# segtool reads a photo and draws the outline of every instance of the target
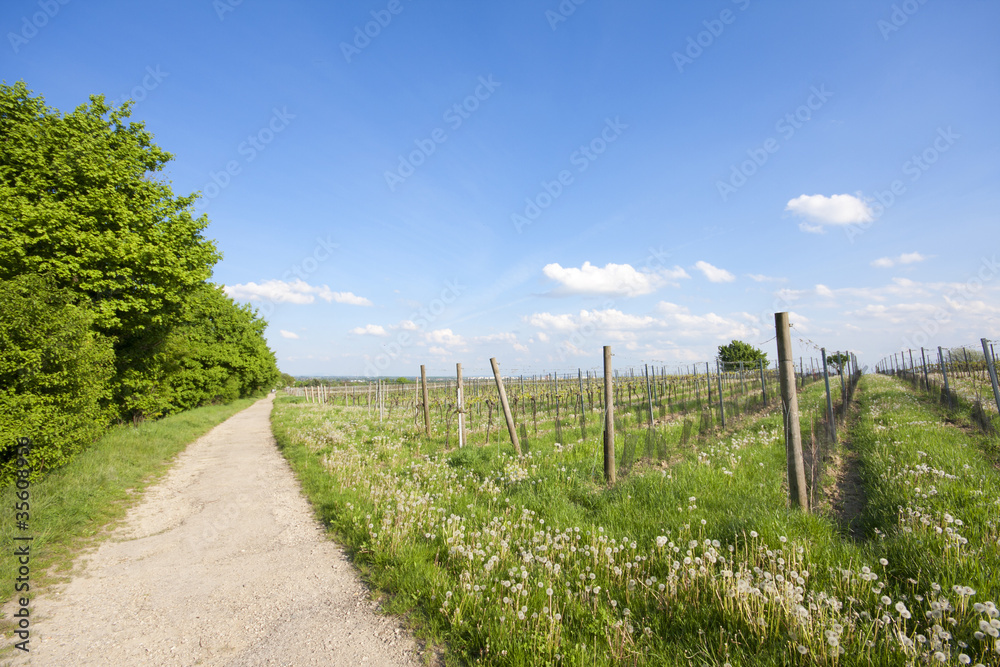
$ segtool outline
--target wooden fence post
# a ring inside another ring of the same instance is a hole
[[[939,361],[943,378],[945,395],[948,400],[948,404],[949,410],[952,406],[951,396],[948,378],[943,355],[942,347],[938,346]]]
[[[649,424],[652,429],[654,424],[654,420],[652,398],[648,363],[645,366],[645,377],[647,393],[647,399],[649,415]]]
[[[761,358],[758,360],[759,364],[760,378],[761,382],[763,399],[763,405],[766,409],[768,402],[766,384],[765,379],[765,375],[763,363],[763,359]]]
[[[425,424],[425,434],[428,438],[430,435],[430,420],[429,403],[427,382],[425,365],[420,365],[421,374],[422,396],[424,420]]]
[[[604,384],[605,406],[604,449],[604,470],[606,480],[610,486],[616,483],[614,428],[614,396],[613,392],[612,355],[610,346],[603,346],[604,360]]]
[[[785,426],[787,473],[790,500],[792,505],[808,511],[808,498],[806,486],[796,387],[794,360],[792,356],[792,345],[787,312],[775,313],[775,320],[778,354],[779,371]]]
[[[825,348],[821,348],[821,359],[825,384],[828,420],[828,424],[831,438],[833,443],[837,445],[837,439],[836,426],[833,411],[826,355]]]
[[[994,361],[992,348],[988,345],[989,341],[983,337],[981,340],[984,352],[984,358],[986,362],[998,411],[1000,413],[1000,388],[998,388],[998,382],[997,373]]]
[[[496,358],[491,358],[490,361],[498,390],[511,442],[518,456],[521,456],[521,450],[512,414],[511,412]]]
[[[458,430],[459,448],[464,447],[467,443],[465,428],[464,390],[463,384],[462,367],[462,363],[457,363],[456,368],[457,382],[456,397],[458,416]]]
[[[717,359],[718,390],[719,398],[720,416],[722,429],[726,428],[724,405],[724,399],[722,383],[722,371],[719,360]]]

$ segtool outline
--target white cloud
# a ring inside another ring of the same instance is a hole
[[[648,294],[670,282],[689,277],[685,270],[679,266],[656,272],[640,271],[628,264],[619,264],[609,263],[602,268],[585,261],[581,268],[563,267],[557,263],[548,264],[543,269],[543,273],[550,279],[559,283],[560,287],[556,293],[563,294],[602,294],[632,297]]]
[[[523,352],[529,352],[528,348],[519,342],[515,334],[511,333],[497,333],[476,337],[472,340],[478,344],[496,342],[498,341],[510,344],[516,351]]]
[[[537,336],[538,340],[544,343],[549,341],[549,335],[542,331],[538,331]]]
[[[357,327],[349,331],[350,334],[363,335],[384,336],[388,335],[384,327],[380,325],[370,324],[363,327]]]
[[[656,323],[655,318],[648,316],[631,315],[615,309],[606,309],[604,310],[581,310],[578,320],[581,325],[590,325],[603,330],[629,330],[646,328]]]
[[[225,291],[232,299],[247,301],[265,301],[273,303],[284,303],[307,304],[315,302],[317,296],[325,301],[341,303],[352,305],[371,306],[372,302],[366,298],[357,296],[350,292],[334,292],[327,285],[319,286],[313,286],[300,279],[291,282],[279,280],[271,280],[260,283],[251,282],[223,287]]]
[[[784,282],[785,278],[767,276],[762,274],[747,274],[747,276],[756,282]]]
[[[416,331],[419,327],[411,320],[402,320],[397,326],[402,329],[408,331]]]
[[[427,342],[448,346],[454,348],[460,348],[465,347],[466,343],[465,339],[460,335],[456,334],[449,328],[430,331],[426,335]]]
[[[279,331],[281,337],[288,339],[299,339],[299,336],[293,332],[284,330]]]
[[[754,338],[760,335],[760,329],[745,323],[710,312],[704,315],[693,315],[687,307],[664,301],[657,304],[657,310],[664,316],[660,323],[673,335],[687,339],[703,339],[709,337],[720,341],[736,339]]]
[[[823,225],[843,225],[873,221],[873,214],[869,205],[859,198],[852,195],[844,194],[833,195],[829,197],[822,195],[803,195],[787,201],[785,210],[793,213],[803,218],[799,226],[804,231],[814,233],[823,232]]]
[[[372,302],[367,298],[358,296],[350,292],[336,292],[331,290],[325,285],[317,293],[319,297],[329,302],[344,303],[342,304],[365,306],[373,306]]]
[[[871,265],[878,268],[890,268],[898,264],[910,264],[924,261],[929,258],[918,252],[912,252],[910,253],[904,253],[895,257],[884,257],[874,260]]]
[[[618,309],[592,310],[580,310],[579,315],[565,314],[537,313],[523,318],[527,323],[538,328],[563,333],[568,333],[574,331],[583,326],[605,332],[618,331],[629,331],[637,329],[647,328],[656,324],[656,319],[649,316],[633,315],[624,313]],[[545,333],[539,332],[540,337]]]
[[[731,282],[735,280],[735,276],[727,270],[716,267],[704,261],[699,261],[694,265],[698,270],[702,272],[709,281],[715,283]]]
[[[904,264],[914,263],[923,261],[928,258],[924,256],[917,252],[913,252],[911,253],[904,253],[900,255],[898,259],[899,263]]]
[[[571,314],[554,315],[546,312],[529,315],[524,319],[527,323],[538,328],[564,332],[568,332],[576,329],[576,325]]]

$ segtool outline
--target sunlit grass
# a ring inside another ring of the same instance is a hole
[[[956,664],[996,661],[991,633],[998,599],[996,526],[997,478],[974,444],[959,445],[963,432],[942,427],[896,381],[865,377],[859,391],[861,416],[850,432],[862,462],[870,500],[863,520],[872,539],[859,544],[847,539],[834,517],[788,509],[781,415],[773,411],[743,418],[736,431],[683,442],[676,423],[658,427],[659,440],[643,450],[646,427],[633,421],[638,462],[610,489],[602,481],[600,411],[593,415],[587,439],[564,423],[562,441],[556,441],[550,418],[541,422],[526,455],[516,458],[503,430],[491,442],[443,452],[443,434],[423,439],[405,413],[381,423],[361,409],[278,402],[273,419],[276,437],[301,477],[321,517],[350,549],[373,585],[391,594],[389,609],[411,613],[422,635],[447,644],[449,661],[491,664],[849,664],[904,665],[930,660]],[[821,382],[801,392],[805,436],[826,405]]]

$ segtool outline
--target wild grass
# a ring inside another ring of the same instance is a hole
[[[404,414],[380,423],[358,408],[279,401],[272,418],[275,435],[321,516],[375,587],[388,593],[388,610],[409,613],[420,635],[446,646],[446,661],[456,664],[564,665],[878,665],[996,663],[1000,646],[993,643],[1000,587],[995,576],[998,481],[976,445],[957,446],[964,433],[940,426],[901,384],[890,379],[863,377],[860,387],[861,416],[849,433],[859,451],[870,498],[864,524],[872,538],[858,543],[845,537],[834,516],[788,509],[781,416],[773,410],[745,416],[734,431],[682,441],[676,424],[662,424],[650,437],[655,455],[637,446],[636,462],[611,489],[602,482],[600,414],[587,437],[556,441],[551,421],[541,425],[526,455],[517,458],[506,440],[444,451],[442,437],[423,438]],[[821,382],[801,392],[802,424],[806,439],[826,405]]]

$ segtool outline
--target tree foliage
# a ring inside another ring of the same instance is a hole
[[[226,402],[260,393],[274,385],[279,378],[273,353],[266,345],[263,335],[266,324],[250,307],[236,304],[217,286],[205,284],[189,300],[182,322],[172,330],[165,346],[167,377],[165,384],[168,402],[175,409],[187,409],[207,403]]]
[[[109,419],[110,383],[114,371],[112,343],[93,328],[95,314],[80,297],[67,290],[54,287],[51,281],[35,275],[27,275],[0,282],[0,432],[0,481],[5,484],[13,478],[16,438],[30,437],[34,444],[29,462],[35,472],[59,466],[100,434]]]
[[[850,360],[850,356],[846,353],[836,353],[834,354],[828,354],[826,357],[827,365],[832,369],[835,374],[839,374],[842,368],[846,370],[846,366]]]
[[[156,145],[143,123],[130,121],[130,105],[108,106],[101,95],[65,114],[48,107],[21,82],[0,85],[0,278],[5,306],[0,311],[4,441],[0,449],[9,445],[11,432],[52,442],[39,464],[50,468],[84,445],[111,419],[135,420],[266,391],[278,378],[275,359],[264,338],[266,323],[250,308],[236,304],[208,280],[221,254],[204,234],[209,219],[191,213],[197,195],[179,196],[158,175],[173,156]]]
[[[718,346],[718,354],[720,361],[724,364],[725,368],[730,369],[738,368],[742,361],[744,368],[753,368],[758,366],[758,362],[762,360],[765,367],[767,366],[767,354],[747,343],[742,341],[734,340],[728,344]]]

